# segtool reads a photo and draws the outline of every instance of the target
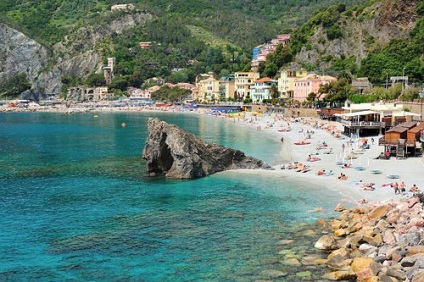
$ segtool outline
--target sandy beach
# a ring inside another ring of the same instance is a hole
[[[254,116],[248,113],[244,118],[235,119],[237,124],[245,126],[249,126],[263,134],[272,134],[279,140],[283,137],[281,154],[285,162],[275,166],[273,171],[245,171],[239,170],[238,173],[257,173],[273,175],[283,175],[301,181],[315,183],[319,186],[323,186],[340,194],[341,202],[348,202],[356,204],[367,202],[398,200],[404,198],[408,198],[413,195],[409,190],[414,183],[422,190],[424,164],[422,157],[412,157],[404,159],[397,159],[393,156],[389,159],[378,159],[379,155],[384,151],[384,147],[378,145],[379,136],[371,136],[364,138],[351,138],[340,133],[343,129],[341,123],[331,122],[313,118],[291,118],[276,114],[260,116]],[[403,181],[406,186],[406,193],[395,194],[394,188],[389,185],[396,182],[400,185]],[[289,164],[296,163],[309,166],[306,173],[298,172],[298,168],[288,169]],[[373,183],[374,190],[368,190],[365,184]],[[361,149],[365,141],[369,144],[369,149]],[[293,144],[302,141],[311,144],[299,145]],[[346,180],[338,179],[341,174],[347,176]],[[391,176],[398,176],[398,179],[392,179]],[[318,171],[323,171],[323,175],[319,175]],[[344,163],[350,167],[345,168]]]
[[[343,127],[340,123],[307,117],[294,118],[278,114],[268,114],[260,115],[247,112],[228,119],[224,115],[215,117],[233,123],[239,126],[248,127],[263,134],[269,134],[282,141],[282,145],[280,155],[284,162],[274,166],[274,170],[238,170],[237,173],[264,174],[289,177],[296,180],[315,184],[339,193],[341,202],[347,202],[354,204],[368,202],[397,200],[410,197],[413,193],[407,192],[414,183],[423,191],[424,176],[423,172],[424,164],[422,157],[412,157],[404,159],[397,159],[392,156],[389,160],[377,158],[384,150],[383,146],[378,146],[378,139],[382,136],[371,136],[364,138],[353,138],[341,134]],[[159,108],[151,107],[124,108],[102,107],[89,112],[163,112],[188,114],[206,114],[210,111],[204,109],[198,109],[194,111],[182,110],[180,106],[175,106],[167,108]],[[34,109],[11,108],[3,107],[0,111],[36,111],[59,112],[69,114],[87,112],[88,108],[80,107],[69,108],[63,107],[41,107]],[[407,193],[395,194],[394,188],[389,184],[405,182]],[[298,172],[299,164],[306,165],[308,169],[306,173]],[[374,184],[372,191],[364,189],[364,184]],[[369,149],[362,149],[365,139],[369,145]],[[296,164],[296,169],[288,169],[290,164]],[[347,176],[346,180],[338,179],[341,174]],[[397,179],[390,179],[391,175],[400,177]],[[309,143],[302,145],[294,145],[300,142]],[[349,168],[344,168],[342,164],[347,164]],[[323,174],[319,175],[320,170]]]

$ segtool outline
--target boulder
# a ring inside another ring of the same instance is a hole
[[[354,272],[358,275],[358,280],[360,275],[364,277],[367,276],[371,277],[377,274],[378,266],[372,258],[364,257],[356,257],[358,258],[354,258],[351,266]]]
[[[324,279],[333,280],[331,281],[349,280],[349,281],[356,278],[356,274],[351,270],[346,270],[348,271],[338,271],[327,273],[323,276]]]
[[[247,156],[241,151],[228,148],[216,144],[203,141],[199,138],[173,125],[168,124],[156,118],[149,118],[148,123],[148,128],[149,134],[143,152],[143,159],[146,160],[147,174],[153,173],[158,174],[164,173],[166,177],[177,179],[190,179],[202,177],[218,172],[231,169],[271,169],[269,165],[260,160]]]
[[[373,220],[377,220],[381,219],[386,216],[388,212],[392,209],[392,206],[388,205],[381,205],[383,206],[379,206],[371,211],[368,215],[369,218]]]
[[[335,248],[335,242],[334,238],[330,235],[324,235],[315,243],[314,247],[321,250],[331,250]]]
[[[335,210],[337,212],[341,212],[345,210],[346,210],[344,206],[340,203],[335,207],[334,211]]]

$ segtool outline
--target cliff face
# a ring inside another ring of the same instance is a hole
[[[5,79],[17,74],[24,73],[31,78],[35,78],[42,70],[48,58],[48,50],[40,44],[24,35],[24,34],[0,23],[0,80]]]
[[[178,179],[191,179],[206,176],[218,172],[230,169],[253,169],[262,168],[269,169],[270,166],[257,159],[245,156],[243,152],[223,147],[213,143],[204,142],[199,138],[182,130],[174,125],[170,125],[155,118],[150,118],[148,122],[149,135],[143,151],[143,159],[146,159],[147,173],[150,174],[165,173],[166,177]]]
[[[43,46],[22,33],[3,24],[0,24],[0,79],[5,79],[20,73],[25,73],[32,84],[33,93],[31,97],[37,100],[42,93],[53,94],[60,94],[62,86],[61,79],[63,75],[68,75],[78,77],[85,77],[90,74],[97,71],[101,71],[103,66],[102,55],[102,49],[98,46],[111,35],[120,33],[137,25],[141,25],[152,18],[151,14],[141,13],[135,13],[133,14],[126,14],[105,24],[93,26],[89,25],[82,27],[66,36],[63,41],[55,45],[50,52]]]
[[[377,1],[372,5],[361,10],[356,11],[350,15],[344,15],[339,18],[338,25],[342,32],[342,37],[334,40],[328,40],[325,29],[321,27],[317,28],[314,34],[309,41],[312,48],[303,47],[301,52],[297,54],[296,60],[312,66],[317,66],[317,69],[325,70],[331,67],[332,61],[325,58],[330,55],[335,58],[355,56],[358,66],[362,59],[366,57],[371,51],[387,43],[394,38],[408,38],[410,32],[415,26],[418,17],[417,12],[417,6],[420,0],[403,1],[405,0],[384,0],[382,1]]]

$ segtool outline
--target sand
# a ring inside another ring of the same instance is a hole
[[[389,159],[376,159],[384,151],[384,147],[378,145],[378,139],[382,136],[374,136],[366,137],[369,149],[360,149],[364,140],[345,136],[335,137],[344,128],[340,123],[311,118],[288,118],[284,119],[278,114],[265,115],[261,117],[248,114],[243,118],[236,119],[237,124],[250,127],[263,133],[272,134],[279,140],[283,138],[281,153],[286,162],[274,166],[274,170],[268,171],[237,171],[241,173],[258,173],[271,175],[284,175],[296,180],[322,185],[339,194],[341,202],[348,201],[360,204],[364,202],[382,202],[411,197],[413,193],[395,194],[394,189],[387,184],[404,181],[407,192],[414,183],[423,191],[424,175],[424,163],[422,157],[411,157],[404,159],[397,159],[393,156]],[[297,172],[297,169],[281,169],[281,165],[297,162],[310,166],[310,171],[305,173]],[[373,191],[363,190],[364,183],[375,183]],[[318,175],[319,170],[332,171],[334,175]],[[308,155],[319,157],[318,161],[307,161]],[[307,141],[310,145],[295,145],[294,142]],[[351,168],[343,168],[341,162],[351,164]],[[341,173],[347,175],[347,180],[338,179]],[[390,179],[388,175],[398,175],[400,179]],[[379,170],[382,174],[374,174],[372,170]],[[290,132],[280,132],[281,130],[290,128]],[[356,158],[348,158],[354,151]],[[326,148],[322,146],[323,142],[327,144]],[[370,142],[372,137],[375,143]],[[314,125],[318,124],[319,128]]]
[[[362,141],[339,134],[331,134],[342,131],[343,127],[340,123],[311,118],[287,118],[280,114],[266,114],[262,116],[247,113],[235,119],[227,119],[239,126],[246,126],[263,134],[270,134],[279,140],[283,139],[280,154],[284,162],[274,166],[274,170],[238,170],[237,173],[262,174],[279,177],[283,175],[292,179],[324,186],[340,195],[341,201],[348,201],[360,204],[365,198],[366,202],[386,201],[397,200],[410,197],[413,193],[395,194],[394,189],[387,184],[404,181],[407,192],[414,183],[424,192],[424,162],[422,157],[412,157],[404,159],[397,159],[393,156],[388,160],[376,159],[384,150],[383,146],[378,146],[378,139],[382,136],[373,136],[367,137],[370,148],[359,151]],[[135,112],[154,112],[154,111],[175,113],[180,111],[179,107],[173,107],[167,110],[150,107],[129,108],[125,109],[105,107],[95,110],[99,111],[118,112],[122,111]],[[87,109],[78,107],[70,109],[63,107],[54,108],[48,107],[42,107],[35,109],[27,109],[0,107],[2,111],[52,111],[68,113],[69,111],[80,112],[88,111]],[[310,166],[310,171],[303,173],[299,172],[295,169],[281,169],[282,164],[286,166],[294,162],[302,163]],[[367,191],[362,188],[364,183],[374,183],[375,191]],[[200,109],[194,112],[189,111],[183,112],[193,114],[207,114],[207,110]],[[318,170],[332,171],[334,175],[317,175]],[[309,155],[317,157],[321,160],[313,162],[307,161]],[[308,141],[309,145],[295,145],[294,142]],[[351,164],[351,168],[342,168],[341,162]],[[341,173],[347,175],[347,180],[338,179]],[[390,179],[387,175],[398,175],[400,179]],[[322,149],[316,148],[324,142],[328,145]],[[350,152],[356,152],[356,158],[349,158]],[[373,174],[372,170],[380,170],[382,174]],[[362,171],[355,168],[359,166],[364,167]],[[370,142],[372,137],[375,143]],[[220,115],[219,120],[224,118]],[[289,129],[291,131],[281,132]]]

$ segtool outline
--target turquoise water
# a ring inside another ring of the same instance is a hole
[[[0,281],[250,281],[261,277],[262,270],[271,269],[289,272],[283,281],[297,281],[292,275],[303,268],[294,269],[281,264],[277,240],[294,239],[299,243],[291,248],[301,256],[314,252],[313,245],[319,234],[311,237],[301,235],[305,230],[313,228],[316,219],[333,215],[331,212],[311,213],[317,207],[333,208],[339,199],[326,190],[297,183],[284,178],[226,172],[193,181],[174,181],[161,178],[146,178],[144,165],[141,154],[147,134],[146,129],[147,114],[123,113],[100,113],[98,119],[91,114],[66,115],[57,113],[7,113],[0,116]],[[258,134],[253,130],[209,116],[170,114],[150,114],[177,125],[206,140],[241,150],[248,154],[274,164],[282,160],[278,138]],[[122,122],[128,125],[124,128],[120,127]],[[322,272],[317,268],[315,276]]]

